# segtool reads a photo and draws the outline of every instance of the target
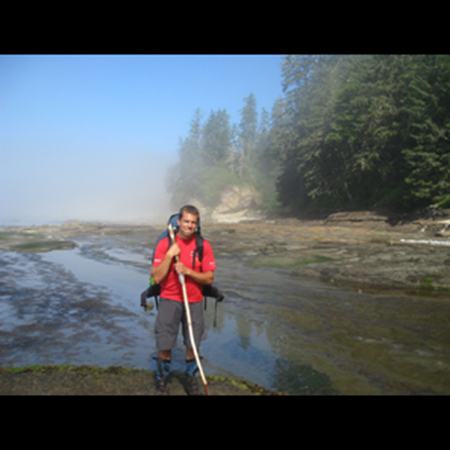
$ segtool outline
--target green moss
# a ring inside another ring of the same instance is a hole
[[[29,365],[31,366],[0,368],[0,392],[10,393],[15,392],[38,393],[75,394],[145,394],[150,395],[154,394],[153,381],[153,373],[148,370],[115,366],[106,367],[65,365]],[[213,395],[232,395],[236,393],[252,395],[274,395],[275,393],[243,380],[219,376],[208,376],[207,378],[212,387]],[[171,383],[171,394],[184,396],[185,392],[180,381],[184,376],[182,372],[174,371]]]
[[[420,281],[420,288],[423,289],[427,290],[429,289],[433,290],[434,289],[433,282],[433,278],[430,276],[424,276]]]
[[[273,393],[259,386],[253,384],[246,381],[235,378],[230,378],[222,376],[213,375],[211,376],[207,376],[207,380],[210,382],[229,384],[233,386],[242,391],[247,391],[253,394],[264,395],[273,394]]]
[[[293,269],[301,267],[312,264],[318,264],[333,261],[333,259],[325,256],[319,255],[310,255],[300,258],[295,258],[291,256],[258,256],[253,259],[250,263],[251,266],[255,268],[261,268],[266,267],[268,268]]]
[[[11,246],[11,250],[25,252],[45,252],[55,250],[68,249],[72,249],[76,247],[76,245],[74,242],[61,240],[61,241],[44,240],[42,241],[33,241],[25,243],[15,245]]]
[[[42,373],[46,373],[53,372],[57,371],[66,372],[78,370],[84,366],[60,365],[28,365],[30,366],[13,367],[1,368],[0,370],[4,373],[18,374],[23,373],[36,373],[34,374]]]
[[[439,281],[439,277],[436,277],[428,275],[421,278],[418,285],[417,292],[420,296],[420,294],[430,295],[431,294],[446,294],[450,293],[450,286],[443,285],[439,285],[435,284]]]
[[[42,374],[55,372],[76,374],[81,375],[98,375],[98,376],[107,374],[122,375],[133,374],[141,372],[143,370],[138,369],[114,366],[103,367],[83,365],[79,366],[73,365],[33,365],[18,367],[14,367],[0,368],[0,372],[14,374],[27,373]]]
[[[6,240],[19,239],[23,240],[38,239],[45,239],[45,235],[44,234],[33,231],[26,231],[22,230],[16,231],[2,230],[4,231],[0,231],[0,240]]]

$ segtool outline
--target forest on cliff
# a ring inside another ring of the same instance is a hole
[[[180,141],[179,159],[171,171],[167,184],[174,206],[195,200],[208,207],[217,204],[225,187],[250,185],[260,194],[258,207],[267,212],[296,214],[306,211],[372,209],[411,211],[427,207],[450,208],[450,55],[288,55],[282,61],[282,97],[276,100],[271,111],[258,111],[256,98],[251,92],[244,100],[239,124],[232,124],[226,109],[213,110],[205,120],[199,108],[195,111],[188,136]]]

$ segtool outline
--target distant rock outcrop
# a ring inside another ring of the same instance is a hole
[[[386,223],[389,219],[387,217],[376,213],[372,211],[361,211],[349,212],[345,211],[331,214],[325,219],[325,223],[337,223],[348,222],[353,224],[358,223],[362,223],[366,224],[370,222],[382,223]]]
[[[222,194],[220,203],[210,211],[208,215],[210,220],[213,222],[222,223],[236,223],[244,221],[260,220],[264,219],[264,215],[260,210],[261,200],[261,196],[252,186],[229,186]]]

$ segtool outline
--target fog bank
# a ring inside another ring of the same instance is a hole
[[[81,221],[101,221],[123,223],[160,223],[166,221],[171,211],[166,186],[167,171],[174,161],[164,152],[127,151],[109,154],[105,152],[86,158],[86,154],[46,152],[42,152],[33,156],[16,154],[2,159],[0,183],[0,225],[36,225],[74,220]]]

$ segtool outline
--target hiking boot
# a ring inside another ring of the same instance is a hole
[[[187,375],[189,376],[186,376],[185,386],[187,394],[188,395],[192,395],[197,396],[195,395],[200,395],[200,391],[197,377]]]
[[[167,379],[163,378],[158,378],[160,379],[156,379],[155,384],[156,391],[156,395],[168,395],[170,394],[168,386]]]
[[[157,365],[155,373],[155,386],[157,395],[169,395],[168,381],[171,374],[171,361],[167,360],[157,359]]]

